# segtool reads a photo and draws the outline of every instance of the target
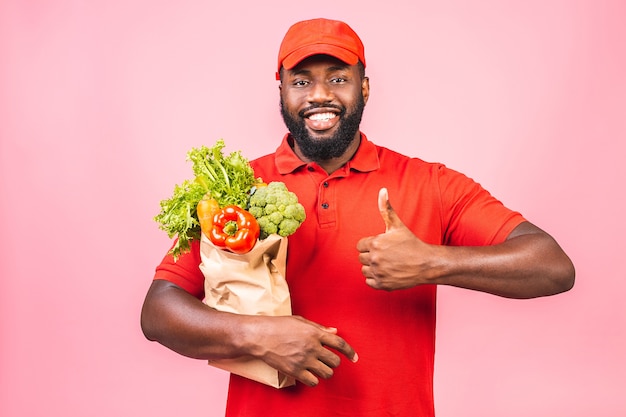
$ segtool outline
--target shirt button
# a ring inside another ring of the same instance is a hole
[[[313,172],[314,170],[315,169],[311,166],[308,166],[307,169],[309,172]]]
[[[329,186],[329,184],[327,181],[323,183],[323,186],[326,188],[330,187]]]
[[[327,203],[322,203],[322,205],[321,205],[323,209],[327,209],[329,208],[329,204]]]

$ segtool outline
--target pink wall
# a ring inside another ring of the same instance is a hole
[[[557,238],[577,265],[577,284],[572,292],[549,299],[515,301],[449,288],[441,288],[436,371],[436,401],[439,417],[595,416],[614,417],[626,415],[626,335],[624,243],[626,127],[626,3],[618,1],[401,1],[293,4],[275,1],[214,2],[106,1],[0,1],[0,225],[4,238],[0,242],[0,416],[221,416],[224,410],[227,374],[145,341],[139,327],[140,307],[154,268],[170,242],[151,219],[174,185],[191,174],[184,154],[190,147],[224,138],[231,150],[241,149],[250,159],[275,148],[284,130],[279,114],[274,68],[278,45],[288,25],[302,18],[324,16],[348,20],[365,41],[372,89],[363,129],[378,143],[464,171]]]

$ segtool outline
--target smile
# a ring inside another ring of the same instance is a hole
[[[310,114],[305,117],[305,121],[308,128],[314,131],[320,132],[327,131],[333,128],[338,124],[340,119],[340,115],[336,113],[329,111],[323,111],[321,112],[317,112]]]
[[[319,113],[313,114],[308,117],[309,120],[326,122],[338,116],[334,113],[328,112],[325,113]]]

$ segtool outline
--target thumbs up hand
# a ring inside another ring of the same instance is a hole
[[[379,191],[378,202],[379,210],[386,227],[385,232],[376,236],[362,238],[356,245],[359,252],[359,260],[362,265],[362,272],[366,279],[366,284],[376,289],[382,289],[388,291],[409,288],[426,282],[427,272],[429,268],[428,261],[432,259],[434,247],[422,241],[413,234],[404,224],[390,204],[387,189],[383,188]]]

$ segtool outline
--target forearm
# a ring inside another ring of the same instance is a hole
[[[448,285],[485,292],[509,298],[529,298],[552,295],[569,290],[574,284],[574,268],[570,260],[555,241],[547,234],[529,223],[524,223],[517,228],[506,241],[498,245],[481,247],[438,247],[441,252],[440,263],[435,269],[437,273],[433,275],[431,282],[440,285]]]
[[[199,359],[213,359],[239,356],[246,354],[241,335],[241,323],[247,317],[216,311],[180,288],[166,281],[155,280],[150,288],[146,297],[141,314],[141,326],[145,335],[149,340],[156,341],[182,355]]]
[[[326,327],[297,316],[263,316],[241,315],[217,311],[209,307],[182,289],[167,281],[155,280],[150,287],[142,310],[141,319],[142,330],[149,340],[157,341],[172,350],[186,356],[199,359],[209,359],[232,358],[248,355],[261,359],[274,368],[308,385],[315,386],[319,381],[318,377],[327,378],[333,376],[333,371],[340,363],[340,357],[330,349],[334,350],[355,362],[358,357],[352,347],[343,339],[336,334],[336,329]]]

